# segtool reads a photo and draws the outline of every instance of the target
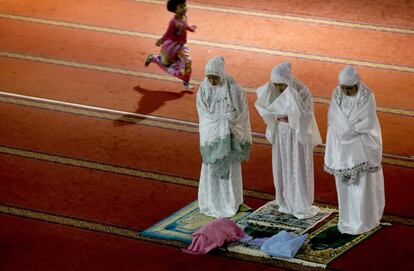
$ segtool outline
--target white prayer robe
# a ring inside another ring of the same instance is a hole
[[[267,126],[266,131],[266,137],[272,145],[272,163],[274,183],[276,192],[276,203],[279,205],[280,211],[293,215],[299,219],[304,219],[316,215],[319,209],[313,205],[314,195],[313,147],[322,142],[313,112],[313,103],[311,94],[305,85],[292,76],[288,74],[289,79],[283,81],[289,86],[280,94],[270,81],[257,90],[258,98],[255,105],[257,110],[264,120]],[[283,116],[288,116],[288,123],[276,120]],[[278,83],[277,79],[272,75],[273,82]]]
[[[220,76],[222,83],[218,86],[212,86],[207,79],[203,81],[197,94],[197,104],[200,126],[200,143],[203,160],[198,193],[198,201],[200,212],[213,217],[230,217],[235,215],[243,201],[243,191],[242,182],[241,161],[248,159],[251,142],[251,136],[247,100],[244,92],[234,80],[223,69],[224,62],[219,58],[213,58],[207,65],[205,74],[214,74]]]
[[[375,172],[361,172],[358,177],[358,181],[351,183],[345,183],[339,177],[335,177],[339,206],[339,219],[338,228],[341,233],[357,235],[371,230],[379,225],[383,212],[385,204],[384,191],[384,181],[382,168]]]
[[[385,205],[384,180],[381,164],[382,154],[382,145],[381,130],[376,113],[375,95],[360,81],[356,71],[349,67],[344,69],[341,73],[351,73],[354,78],[346,79],[340,76],[340,80],[349,85],[358,85],[358,92],[352,97],[344,95],[339,86],[335,89],[329,108],[327,138],[325,154],[325,170],[335,176],[339,207],[339,219],[338,228],[340,232],[355,235],[369,231],[379,225]]]

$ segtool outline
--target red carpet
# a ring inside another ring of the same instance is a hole
[[[192,256],[182,253],[179,249],[143,241],[133,240],[57,225],[28,220],[4,215],[0,215],[0,238],[2,242],[0,259],[3,271],[28,270],[71,270],[168,270],[208,270],[228,270],[232,269],[243,270],[283,270],[273,267],[267,267],[263,265],[255,265],[251,263],[237,260],[210,255],[206,255],[202,257]]]

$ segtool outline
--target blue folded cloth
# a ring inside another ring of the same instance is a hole
[[[308,235],[306,234],[302,235],[298,235],[291,233],[287,232],[283,230],[266,241],[261,247],[261,251],[262,251],[272,256],[288,258],[293,258],[296,254],[302,245],[305,241]]]

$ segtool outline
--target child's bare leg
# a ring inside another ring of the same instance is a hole
[[[190,54],[184,54],[184,67],[183,72],[184,72],[183,76],[184,76],[186,82],[187,80],[187,83],[190,79],[192,71],[192,61],[190,56],[188,55]]]
[[[194,88],[192,84],[190,84],[189,79],[190,81],[191,73],[191,63],[192,65],[191,59],[186,59],[185,65],[184,68],[184,86],[188,89],[192,89]]]

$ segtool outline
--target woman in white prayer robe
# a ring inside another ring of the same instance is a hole
[[[198,201],[200,212],[213,217],[230,217],[235,215],[243,201],[243,195],[241,161],[248,160],[252,140],[250,126],[247,100],[244,92],[231,76],[225,72],[223,57],[219,56],[209,60],[205,68],[206,77],[201,84],[197,96],[197,108],[199,116],[200,149],[203,162],[201,170],[198,194]]]
[[[258,98],[255,104],[256,108],[266,124],[266,138],[272,145],[272,163],[274,183],[276,192],[276,203],[279,207],[279,211],[292,215],[299,219],[309,218],[317,214],[319,209],[313,205],[314,192],[313,148],[322,142],[317,124],[314,116],[312,95],[307,87],[292,75],[290,62],[284,62],[273,68],[269,82],[257,89]]]
[[[375,96],[365,84],[361,81],[358,73],[352,66],[348,66],[339,73],[339,84],[334,90],[328,113],[328,125],[325,155],[325,171],[335,176],[339,207],[339,219],[338,228],[341,233],[357,235],[371,230],[379,225],[385,205],[384,186],[384,181],[381,163],[382,155],[382,143],[381,130],[376,111]]]

